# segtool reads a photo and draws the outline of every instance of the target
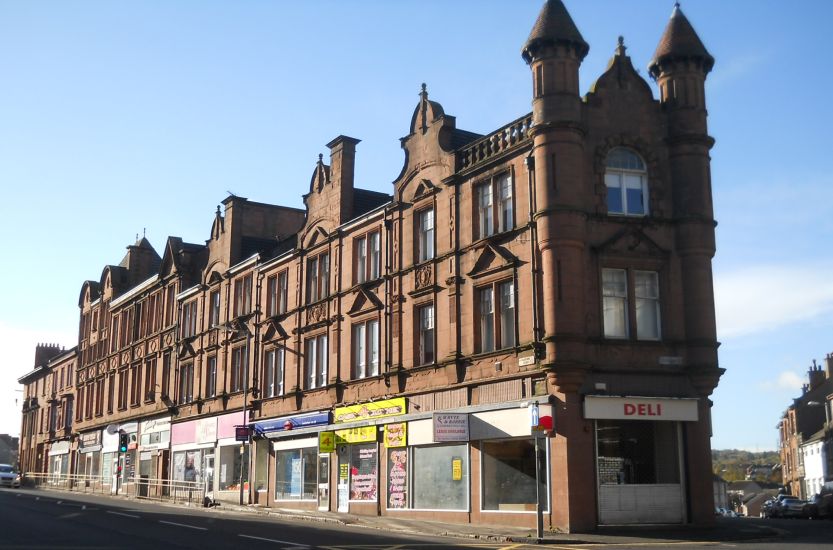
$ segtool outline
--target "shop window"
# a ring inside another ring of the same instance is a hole
[[[218,490],[223,491],[239,491],[240,487],[241,473],[244,484],[248,479],[248,461],[249,445],[244,446],[244,452],[241,456],[239,445],[228,446],[220,447],[219,479]]]
[[[325,386],[327,382],[327,335],[323,334],[306,340],[305,351],[305,379],[306,389],[313,389]]]
[[[407,466],[408,452],[407,448],[393,448],[388,450],[387,473],[387,490],[388,500],[387,505],[388,509],[403,509],[408,507],[408,471]]]
[[[607,203],[608,213],[632,216],[644,216],[648,214],[647,201],[648,194],[647,173],[644,162],[637,154],[628,149],[618,147],[611,150],[608,154],[606,162],[605,182],[607,189]]]
[[[353,339],[354,359],[353,378],[358,379],[379,375],[379,359],[380,355],[379,344],[379,321],[375,319],[353,326]]]
[[[413,447],[411,456],[413,508],[429,510],[467,510],[469,489],[468,456],[468,444],[425,447]]]
[[[482,480],[483,486],[482,510],[513,511],[535,511],[537,501],[535,455],[534,442],[530,440],[511,440],[511,441],[482,442]],[[542,479],[541,494],[546,495],[546,479]]]
[[[329,254],[326,253],[307,259],[307,285],[306,289],[307,303],[312,303],[325,298],[329,295]]]
[[[350,446],[350,501],[377,501],[378,444],[374,443],[368,444],[356,444]]]
[[[479,352],[487,352],[515,346],[515,306],[514,285],[511,280],[486,287],[477,290],[479,298]]]
[[[434,258],[434,210],[430,208],[421,211],[416,214],[417,220],[417,237],[416,242],[417,246],[416,257],[418,263]]]
[[[255,453],[255,472],[254,487],[257,492],[264,492],[267,490],[268,482],[268,470],[269,452],[272,441],[268,440],[260,440],[256,442]],[[260,498],[266,498],[265,496]]]
[[[677,422],[598,420],[596,428],[598,455],[597,459],[598,477],[600,484],[680,484],[679,457],[679,448],[677,434]]]
[[[202,451],[198,450],[191,451],[173,452],[173,479],[177,481],[198,482],[202,481]]]
[[[434,305],[430,304],[418,308],[417,320],[418,318],[417,365],[424,365],[434,363],[435,359],[435,326]]]
[[[276,487],[275,500],[315,500],[317,496],[317,460],[318,456],[317,447],[276,451]]]
[[[282,347],[268,350],[265,355],[264,362],[263,389],[263,398],[269,398],[284,395],[284,373],[285,351]]]

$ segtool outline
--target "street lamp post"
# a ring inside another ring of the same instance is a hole
[[[248,390],[249,380],[249,359],[251,348],[251,343],[252,333],[244,321],[234,320],[232,326],[225,324],[217,324],[212,327],[233,334],[244,330],[246,334],[246,341],[245,352],[242,356],[243,364],[243,393],[242,416],[242,426],[247,428],[248,434],[247,409]],[[244,459],[246,444],[250,442],[250,435],[248,435],[246,441],[241,441],[239,452],[240,463],[239,486],[239,504],[244,506]]]

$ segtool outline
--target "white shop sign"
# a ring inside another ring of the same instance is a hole
[[[664,398],[630,397],[586,396],[584,404],[584,414],[586,419],[648,420],[659,421],[698,421],[698,400],[687,398]]]
[[[469,441],[469,417],[467,413],[434,413],[432,418],[433,420],[433,442],[454,442]]]

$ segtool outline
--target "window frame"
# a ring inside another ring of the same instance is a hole
[[[182,308],[180,334],[181,339],[193,338],[197,333],[197,325],[198,301],[196,298],[183,303]]]
[[[211,290],[209,294],[209,327],[213,328],[220,324],[221,300],[221,293],[219,288]]]
[[[229,377],[229,393],[237,393],[244,391],[244,384],[247,384],[247,379],[248,357],[248,344],[232,347],[231,356],[231,367]]]
[[[381,353],[380,322],[377,316],[352,325],[351,333],[352,353],[352,379],[356,380],[378,376],[380,372]],[[375,354],[375,366],[373,360]],[[373,347],[375,343],[375,351]]]
[[[632,267],[613,266],[602,266],[600,273],[600,311],[601,333],[604,340],[618,341],[659,342],[663,339],[662,315],[663,277],[661,269],[644,266]],[[625,330],[625,335],[609,334],[606,322],[605,303],[609,296],[605,296],[605,272],[618,272],[624,275],[625,296],[611,297],[624,302],[622,320]],[[653,279],[654,296],[645,296],[637,295],[639,291],[637,280],[640,276],[648,276]],[[656,328],[655,333],[645,333],[644,322],[639,321],[640,311],[643,306],[647,306],[653,312],[649,314],[654,318],[651,322]]]
[[[314,303],[329,297],[329,276],[330,272],[329,255],[329,251],[307,256],[306,265],[306,287],[305,291],[307,304]]]
[[[263,386],[261,390],[263,398],[270,398],[284,396],[285,366],[286,349],[282,346],[275,346],[265,351],[263,363],[264,371],[262,381]]]
[[[378,279],[381,275],[381,232],[378,230],[372,230],[354,239],[354,274],[353,278],[354,284],[360,284]]]
[[[514,348],[518,345],[517,334],[518,313],[517,308],[517,286],[513,278],[507,279],[503,278],[475,288],[476,349],[476,353],[487,353]],[[484,298],[490,296],[491,311],[484,311]],[[485,341],[487,331],[490,336],[491,347],[487,346]],[[511,317],[511,324],[506,322],[506,314],[508,310]],[[507,298],[505,296],[511,297],[511,305],[506,307]],[[508,296],[504,294],[504,288],[509,288]],[[511,335],[511,341],[506,340],[507,334]]]
[[[420,209],[415,212],[415,226],[416,238],[414,242],[416,249],[415,259],[416,263],[420,263],[432,260],[436,257],[436,214],[434,206],[432,205]],[[430,228],[428,228],[426,222],[430,212]]]
[[[491,236],[509,231],[515,228],[515,200],[514,183],[511,171],[503,171],[475,184],[473,192],[473,220],[472,227],[475,241],[487,238]],[[487,195],[489,199],[488,205],[482,202]],[[504,196],[504,190],[508,190],[508,194]]]
[[[251,313],[252,309],[252,292],[253,276],[249,273],[234,280],[234,299],[233,316],[236,318]]]
[[[630,147],[617,146],[608,151],[605,160],[605,170],[603,176],[606,194],[606,205],[608,215],[634,217],[646,217],[650,215],[650,200],[647,164],[642,156],[636,151]],[[628,192],[628,178],[638,178],[642,202],[642,211],[634,211],[629,207]],[[637,168],[617,166],[611,166],[611,155],[617,155],[620,151],[632,155],[632,159],[637,160],[642,166]],[[612,210],[610,196],[614,189],[619,189],[619,204],[621,204],[621,210]]]
[[[188,404],[194,401],[194,362],[187,362],[180,364],[178,373],[177,402],[179,404]]]
[[[218,359],[217,355],[211,355],[206,358],[205,381],[205,392],[204,396],[207,398],[212,398],[217,396],[217,363]]]
[[[304,343],[304,375],[303,380],[304,390],[311,390],[326,387],[327,383],[328,367],[328,334],[325,332],[307,338]]]
[[[415,348],[415,360],[416,366],[430,365],[436,363],[436,310],[434,302],[427,302],[429,303],[420,304],[415,307],[415,314],[414,316],[416,329]],[[430,333],[431,344],[430,359],[426,354],[425,339],[427,333]],[[423,313],[430,310],[430,327],[425,327]]]

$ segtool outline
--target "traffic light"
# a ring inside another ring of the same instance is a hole
[[[129,435],[125,433],[119,433],[119,453],[126,453],[128,449],[129,439]]]

